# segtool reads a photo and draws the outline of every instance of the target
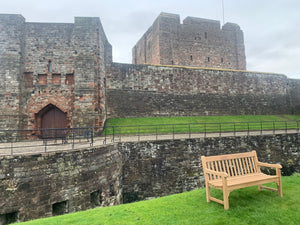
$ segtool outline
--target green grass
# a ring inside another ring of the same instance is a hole
[[[205,189],[199,189],[194,191],[177,194],[146,201],[104,208],[98,208],[81,212],[31,221],[23,224],[32,225],[78,224],[99,225],[112,224],[110,225],[125,224],[162,224],[166,225],[171,224],[176,224],[180,225],[189,224],[193,225],[198,224],[237,224],[241,225],[246,224],[264,224],[269,225],[284,224],[286,225],[299,224],[300,218],[300,173],[289,177],[283,177],[283,198],[278,197],[276,193],[266,190],[258,191],[257,186],[236,190],[231,192],[229,200],[230,204],[230,209],[226,212],[221,205],[214,202],[206,203],[205,194]],[[214,190],[213,195],[220,197],[222,192]]]
[[[195,117],[165,117],[131,118],[119,118],[109,119],[106,125],[107,126],[106,133],[108,135],[113,134],[146,134],[181,133],[217,132],[236,131],[260,130],[287,129],[298,128],[300,123],[295,121],[300,119],[300,115],[248,115],[246,116],[217,116]]]

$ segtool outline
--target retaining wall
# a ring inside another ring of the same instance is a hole
[[[78,211],[100,206],[106,206],[152,198],[196,189],[204,186],[204,180],[201,162],[201,155],[214,155],[249,151],[256,150],[260,161],[272,163],[282,163],[284,175],[294,171],[300,172],[300,134],[288,134],[286,135],[253,136],[235,137],[222,137],[174,140],[149,141],[122,143],[117,143],[95,148],[70,151],[20,156],[10,156],[0,157],[0,219],[14,217],[21,221]]]

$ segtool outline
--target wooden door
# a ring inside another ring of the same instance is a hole
[[[41,119],[41,128],[44,129],[54,129],[52,130],[46,130],[48,131],[43,130],[43,138],[48,138],[65,137],[65,130],[61,130],[66,128],[66,114],[57,108],[55,107],[51,109],[44,113]]]

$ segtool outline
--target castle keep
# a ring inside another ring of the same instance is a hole
[[[181,25],[179,15],[161,13],[149,29],[133,48],[133,64],[112,63],[112,48],[106,37],[99,18],[75,17],[74,23],[29,23],[20,15],[0,14],[0,125],[2,129],[26,129],[84,127],[101,127],[107,118],[122,117],[166,116],[236,115],[245,114],[287,114],[293,112],[299,112],[300,80],[292,80],[281,74],[271,74],[245,71],[246,67],[243,34],[238,25],[230,23],[225,24],[221,29],[218,21],[187,17]]]
[[[179,15],[165,13],[161,13],[153,24],[138,42],[133,49],[133,64],[153,64],[191,66],[217,68],[225,68],[229,69],[246,70],[246,64],[244,44],[243,33],[237,24],[227,23],[220,29],[220,21],[188,17],[183,20],[183,24],[180,24],[180,19]]]

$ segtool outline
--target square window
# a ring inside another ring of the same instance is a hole
[[[38,84],[43,85],[47,85],[47,74],[39,74],[38,77]]]
[[[57,85],[61,85],[61,74],[52,74],[52,84]]]
[[[25,72],[23,75],[22,80],[25,88],[28,88],[33,87],[33,73],[31,72]]]
[[[75,83],[74,80],[74,73],[70,73],[72,74],[66,74],[65,84],[68,85],[73,85]]]

